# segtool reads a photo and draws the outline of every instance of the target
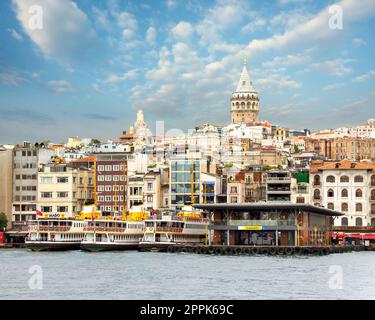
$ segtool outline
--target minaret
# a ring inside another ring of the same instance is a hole
[[[259,122],[259,100],[257,92],[253,88],[249,76],[247,69],[247,59],[245,56],[244,60],[244,64],[240,79],[238,83],[237,89],[232,93],[231,102],[231,120],[233,124],[238,124],[243,123],[250,126],[255,125]]]

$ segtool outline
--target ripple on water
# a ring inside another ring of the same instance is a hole
[[[358,252],[317,257],[224,256],[166,253],[116,252],[90,253],[78,251],[62,252],[33,252],[20,249],[16,250],[0,250],[0,299],[214,299],[373,299],[375,295],[375,252]],[[42,266],[43,273],[43,290],[30,290],[28,284],[30,277],[29,268],[34,265]],[[342,267],[343,279],[341,289],[329,288],[330,279],[336,274],[330,273],[332,266]]]

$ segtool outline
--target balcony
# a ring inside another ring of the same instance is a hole
[[[291,182],[291,178],[289,177],[266,177],[265,181],[267,182],[265,183],[289,183]]]
[[[314,181],[313,184],[314,187],[321,187],[322,185],[321,181]]]

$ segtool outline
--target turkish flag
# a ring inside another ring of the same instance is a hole
[[[43,216],[43,213],[41,211],[37,210],[36,211],[37,215],[39,216]]]

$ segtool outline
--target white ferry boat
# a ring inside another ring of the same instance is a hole
[[[183,210],[176,215],[172,213],[152,215],[149,219],[145,220],[145,232],[139,246],[142,251],[165,251],[168,246],[175,244],[195,244],[204,243],[208,236],[207,232],[209,221],[207,218],[203,218],[200,213],[192,210],[191,206],[184,206]]]
[[[25,247],[35,251],[44,251],[71,250],[80,249],[80,244],[84,236],[84,227],[86,227],[89,219],[101,216],[101,212],[97,210],[94,205],[86,205],[81,213],[74,218],[68,218],[66,214],[43,213],[37,210],[38,219],[29,222],[28,227],[28,235],[25,241]]]
[[[80,247],[82,250],[94,252],[99,251],[122,250],[133,250],[138,249],[139,243],[143,236],[145,227],[144,220],[148,218],[149,214],[148,212],[139,207],[132,208],[132,211],[120,218],[111,217],[106,219],[101,219],[89,221],[87,226],[84,229],[84,237],[81,243]]]
[[[28,227],[29,233],[25,241],[25,247],[35,251],[46,251],[69,250],[79,249],[84,235],[84,228],[87,224],[87,221],[70,219],[50,218],[43,218],[31,221]]]

